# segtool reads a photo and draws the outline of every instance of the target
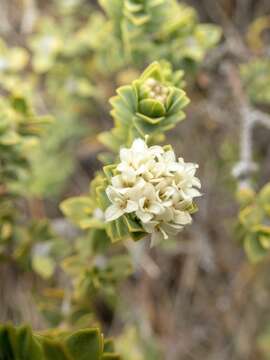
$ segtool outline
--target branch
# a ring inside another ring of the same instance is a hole
[[[254,124],[255,124],[253,114],[248,100],[244,92],[238,70],[234,64],[226,63],[223,69],[226,75],[234,97],[237,106],[239,110],[240,122],[241,129],[240,136],[240,160],[235,166],[232,171],[233,175],[238,179],[240,187],[245,186],[251,186],[251,175],[257,170],[258,166],[253,160],[253,145],[252,141]]]
[[[270,115],[260,110],[259,110],[252,108],[250,110],[250,115],[255,125],[256,124],[261,125],[266,128],[270,130]]]

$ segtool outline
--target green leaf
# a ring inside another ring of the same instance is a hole
[[[124,216],[122,216],[116,220],[116,226],[119,238],[122,239],[126,238],[129,234],[127,226],[125,221]]]
[[[160,102],[156,100],[152,99],[145,99],[139,102],[139,109],[141,113],[151,118],[159,118],[164,116],[166,110],[165,109],[164,105]]]
[[[11,100],[12,105],[15,110],[25,115],[29,114],[30,112],[29,105],[25,99],[22,97],[20,97],[16,96],[18,97],[13,97]]]
[[[198,40],[200,45],[206,49],[213,47],[213,46],[219,42],[222,35],[222,31],[221,31],[220,27],[217,26],[212,24],[198,24],[198,25],[195,32],[195,36]]]
[[[10,325],[2,325],[0,328],[0,360],[86,360],[101,360],[103,355],[107,354],[109,359],[120,359],[119,355],[114,353],[114,348],[111,340],[104,344],[103,337],[99,329],[94,328],[79,330],[70,334],[62,331],[51,331],[41,335],[34,335],[29,327],[25,326],[17,328]]]
[[[34,271],[39,275],[45,279],[49,279],[54,274],[55,266],[55,261],[51,258],[47,256],[35,255],[34,255],[32,259],[32,266]]]
[[[161,82],[164,80],[162,74],[161,66],[159,62],[155,61],[146,68],[142,74],[141,73],[140,80],[142,80],[144,82],[149,78],[153,78]]]
[[[259,201],[265,209],[269,209],[268,208],[270,204],[270,183],[269,183],[265,185],[260,192],[258,198]]]
[[[131,215],[124,215],[123,217],[127,225],[129,232],[143,232],[143,228],[142,227],[136,220],[132,219]]]
[[[98,135],[98,140],[104,145],[113,151],[115,151],[115,152],[119,150],[121,144],[115,136],[110,132],[103,132]]]
[[[108,353],[103,355],[102,356],[101,360],[121,360],[121,356],[118,354],[112,354]]]
[[[104,352],[106,353],[110,352],[108,353],[111,353],[115,351],[114,346],[113,340],[111,339],[106,339],[104,342]]]
[[[101,186],[98,186],[96,190],[97,198],[100,208],[103,210],[107,209],[107,207],[111,204],[107,196],[105,191],[106,187],[105,188],[102,184]]]
[[[59,341],[48,339],[43,339],[42,344],[45,357],[46,360],[74,360],[68,353],[66,349],[64,347]]]
[[[264,215],[262,209],[254,205],[250,205],[252,206],[248,206],[239,212],[239,219],[240,223],[248,229],[251,229],[255,226],[261,223],[262,223]]]
[[[9,146],[18,144],[21,140],[20,136],[15,132],[13,131],[9,131],[4,134],[0,136],[0,144],[2,145]]]
[[[245,238],[244,243],[244,247],[248,257],[251,262],[256,263],[260,261],[265,257],[267,253],[266,251],[261,245],[258,240],[258,238],[256,234],[250,234]]]
[[[107,224],[107,232],[113,243],[120,241],[124,239],[129,235],[127,227],[122,217],[118,219]]]
[[[103,170],[107,178],[110,180],[115,174],[114,171],[115,173],[116,165],[114,164],[112,165],[107,165],[103,167]]]
[[[8,325],[4,326],[0,326],[0,360],[14,360],[15,355],[14,352],[14,347],[16,346],[15,339],[16,334],[14,329],[11,326]]]
[[[138,98],[136,93],[133,88],[129,85],[125,86],[123,86],[118,89],[117,88],[117,93],[121,98],[124,102],[127,108],[131,108],[132,111],[136,111],[137,110]]]
[[[16,344],[17,342],[16,350],[18,359],[23,360],[29,360],[29,354],[31,354],[31,360],[39,360],[43,358],[42,352],[42,348],[38,342],[33,336],[30,328],[26,326],[17,329],[17,339]]]
[[[101,335],[99,329],[88,329],[84,330],[80,330],[68,337],[65,341],[67,347],[69,351],[72,355],[73,359],[80,360],[99,360],[103,349],[103,343]]]
[[[84,196],[80,196],[82,197],[75,197],[65,200],[60,204],[60,208],[63,213],[72,221],[79,226],[81,226],[83,222],[84,221],[89,219],[94,209],[93,208],[93,202],[90,197]]]

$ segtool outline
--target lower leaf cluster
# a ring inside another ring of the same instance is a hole
[[[42,335],[33,333],[30,327],[24,326],[16,328],[10,325],[2,325],[0,328],[0,360],[53,360],[120,360],[120,356],[114,352],[114,347],[111,340],[105,340],[99,329],[83,329],[73,333],[51,334]]]

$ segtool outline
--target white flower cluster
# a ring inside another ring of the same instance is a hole
[[[194,176],[198,165],[191,163],[185,163],[182,158],[176,159],[173,150],[166,151],[160,146],[154,146],[148,147],[146,143],[141,139],[136,139],[130,149],[124,148],[120,150],[120,164],[116,167],[119,174],[111,178],[111,184],[106,188],[106,193],[112,205],[107,208],[105,214],[106,221],[113,221],[127,213],[134,213],[139,220],[144,230],[148,233],[152,234],[152,240],[154,243],[163,238],[168,238],[168,235],[175,235],[187,224],[191,223],[192,219],[189,210],[194,198],[201,195],[198,189],[201,185],[199,179]]]

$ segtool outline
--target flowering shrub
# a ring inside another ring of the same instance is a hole
[[[101,134],[100,139],[115,152],[120,152],[120,163],[115,165],[108,165],[104,167],[104,174],[99,173],[92,183],[90,197],[81,197],[68,199],[62,203],[61,207],[65,214],[83,229],[99,230],[99,236],[109,237],[113,242],[131,237],[136,241],[150,233],[154,242],[161,237],[167,238],[168,234],[174,235],[181,230],[183,226],[191,222],[191,214],[195,209],[193,198],[200,195],[198,189],[200,185],[199,180],[195,177],[196,165],[187,163],[182,159],[176,160],[173,150],[168,146],[163,148],[157,145],[148,147],[144,140],[140,138],[145,136],[150,143],[156,143],[164,138],[164,131],[173,127],[184,118],[183,108],[187,105],[188,101],[184,91],[178,87],[180,83],[177,71],[175,77],[169,64],[155,62],[148,67],[139,78],[131,84],[117,89],[118,96],[111,98],[113,109],[111,113],[114,119],[115,126],[111,131]],[[107,155],[110,162],[115,162],[112,157]],[[123,148],[124,143],[132,148]],[[107,222],[104,222],[104,212]]]
[[[118,95],[111,99],[114,127],[108,132],[101,134],[100,139],[113,153],[100,153],[100,157],[107,165],[95,175],[90,185],[90,191],[88,195],[70,198],[61,203],[61,209],[67,217],[83,231],[83,236],[72,256],[65,259],[63,266],[66,272],[72,276],[75,291],[74,298],[78,304],[98,291],[102,280],[102,289],[111,293],[112,282],[116,284],[131,272],[130,258],[122,251],[118,250],[112,259],[108,258],[110,243],[128,239],[139,240],[150,235],[152,244],[176,235],[183,227],[191,222],[191,214],[196,211],[195,198],[200,195],[200,182],[195,176],[197,165],[185,162],[182,158],[176,159],[174,152],[170,146],[155,145],[164,139],[164,131],[172,128],[184,118],[183,108],[187,105],[188,99],[182,88],[181,73],[174,73],[169,63],[155,62],[149,66],[136,81],[117,90]],[[89,263],[93,264],[90,272]]]
[[[195,188],[200,188],[200,180],[194,176],[196,171],[197,165],[190,163],[185,163],[181,157],[177,162],[173,150],[166,150],[160,146],[153,146],[148,148],[145,142],[140,139],[135,139],[130,149],[124,148],[120,150],[120,158],[121,162],[116,166],[116,174],[111,179],[111,184],[106,188],[106,193],[112,205],[107,208],[105,214],[106,221],[111,221],[116,220],[124,215],[127,216],[135,217],[146,232],[151,234],[152,239],[152,243],[156,243],[161,237],[167,239],[168,235],[176,235],[187,224],[191,223],[191,214],[195,208],[193,202],[194,197],[200,196],[200,192]]]
[[[130,1],[100,1],[100,6],[106,13],[106,18],[101,10],[95,11],[91,5],[84,1],[75,0],[70,2],[56,1],[50,5],[51,11],[47,14],[33,19],[33,32],[25,39],[29,51],[20,47],[9,48],[1,40],[0,49],[0,81],[6,88],[27,93],[42,110],[49,109],[51,114],[57,119],[49,130],[48,136],[42,139],[41,146],[33,152],[31,161],[33,170],[31,181],[24,185],[37,197],[54,197],[60,194],[67,180],[74,170],[74,156],[76,145],[83,135],[91,137],[92,129],[84,128],[84,120],[102,113],[105,102],[115,83],[123,83],[118,79],[126,77],[127,65],[136,73],[150,62],[160,58],[173,61],[177,70],[182,69],[187,62],[191,67],[187,66],[189,74],[202,61],[208,49],[213,48],[220,38],[220,29],[215,25],[199,24],[195,9],[171,0],[134,2]],[[23,71],[23,76],[16,74],[11,74],[11,69]],[[159,114],[164,113],[163,105],[154,110]],[[168,26],[168,18],[172,19],[173,14],[174,25]],[[151,129],[141,129],[150,135]],[[145,102],[141,113],[144,115]],[[132,49],[127,45],[132,43]],[[169,128],[169,122],[165,125]],[[65,151],[61,150],[65,145]]]
[[[255,263],[269,258],[270,240],[270,192],[267,160],[268,132],[253,131],[259,125],[269,129],[269,47],[263,42],[268,40],[269,16],[256,19],[249,29],[246,41],[241,42],[241,37],[248,25],[248,18],[262,12],[265,2],[225,1],[210,8],[201,2],[195,1],[200,12],[215,23],[222,22],[225,30],[224,42],[201,64],[208,51],[216,45],[221,36],[220,28],[212,24],[201,24],[195,9],[176,0],[66,0],[0,0],[0,35],[5,39],[0,42],[0,321],[32,322],[34,328],[57,327],[50,332],[34,334],[28,329],[0,325],[0,359],[86,359],[99,360],[120,359],[109,340],[104,341],[100,331],[89,327],[103,327],[106,332],[123,332],[116,342],[127,360],[160,360],[165,353],[165,358],[220,358],[259,358],[250,339],[258,333],[262,317],[254,307],[268,308],[269,297],[261,285],[264,277],[256,274],[268,263],[253,267],[247,263],[242,251],[231,240],[231,224],[237,212],[232,197],[232,186],[238,185],[239,215],[236,222],[239,238],[249,260]],[[185,162],[197,158],[207,197],[193,227],[180,234],[192,221],[201,189],[197,164]],[[173,149],[166,137],[184,118],[189,100],[184,90],[187,82],[187,94],[195,99],[189,114],[192,121],[173,134],[177,148]],[[233,169],[237,184],[233,184],[229,171],[239,146],[240,160]],[[255,160],[262,163],[262,178],[252,177],[258,166]],[[235,139],[237,119],[241,122],[239,144]],[[188,339],[174,347],[171,342],[178,338]],[[266,354],[269,341],[266,337],[261,345]],[[119,297],[121,281],[126,296]],[[225,324],[215,324],[221,313]],[[159,248],[148,250],[150,245],[160,244]],[[97,159],[105,166],[94,173],[99,166]],[[51,112],[54,122],[44,115]],[[111,104],[111,120],[107,110]]]
[[[2,97],[0,103],[0,164],[0,258],[8,267],[19,266],[34,284],[37,278],[40,285],[35,294],[38,304],[38,313],[47,325],[64,327],[85,327],[97,322],[95,303],[100,294],[110,305],[116,303],[118,283],[133,272],[133,260],[125,246],[111,247],[111,242],[129,239],[138,240],[151,235],[152,244],[174,236],[192,221],[191,214],[196,211],[195,198],[200,195],[200,181],[194,176],[198,166],[177,158],[170,146],[158,146],[165,141],[165,134],[185,118],[184,109],[189,101],[184,90],[184,67],[190,75],[203,59],[207,51],[215,45],[220,37],[220,29],[213,25],[199,24],[196,12],[192,8],[172,0],[152,1],[99,1],[103,11],[92,12],[88,17],[92,6],[79,0],[51,2],[48,16],[33,17],[28,37],[20,39],[20,44],[25,44],[26,49],[17,47],[9,48],[1,40],[0,47],[0,88]],[[90,186],[90,194],[65,200],[61,205],[62,210],[82,231],[77,233],[74,228],[64,236],[56,235],[52,228],[57,228],[57,220],[50,223],[45,218],[50,205],[60,193],[73,169],[74,145],[86,133],[81,121],[102,114],[105,99],[110,96],[115,84],[129,83],[118,88],[117,93],[111,100],[114,125],[112,130],[101,134],[98,139],[111,151],[100,154],[100,158],[106,166],[96,174]],[[110,342],[104,342],[98,330],[87,330],[73,334],[33,335],[27,328],[0,327],[0,358],[12,357],[70,359],[76,358],[107,359],[119,359]],[[165,59],[152,63],[139,77],[133,76],[154,59]],[[55,118],[53,122],[35,112],[33,108],[40,114],[50,111]],[[22,217],[21,207],[26,209]],[[45,128],[45,137],[40,135]]]

